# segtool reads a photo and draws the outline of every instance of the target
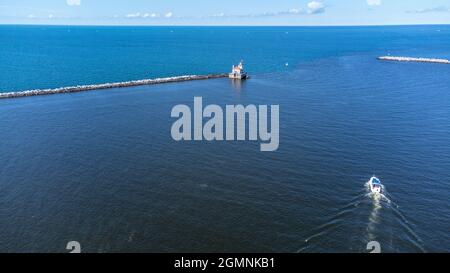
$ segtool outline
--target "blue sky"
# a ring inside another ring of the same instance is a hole
[[[0,24],[42,24],[99,25],[375,25],[398,24],[450,24],[450,0],[228,0],[224,1],[210,0],[65,0],[0,0]]]

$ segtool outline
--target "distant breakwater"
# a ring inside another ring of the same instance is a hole
[[[418,62],[435,63],[446,64],[450,64],[450,60],[445,59],[427,58],[423,58],[405,57],[385,56],[381,56],[383,57],[378,57],[379,60],[388,61],[407,62]]]
[[[228,77],[228,74],[210,74],[208,75],[191,75],[171,77],[151,79],[147,79],[123,82],[86,85],[75,86],[69,87],[65,87],[50,89],[39,89],[23,91],[14,92],[0,93],[0,99],[13,98],[25,97],[42,95],[46,95],[67,93],[71,93],[95,90],[118,88],[131,87],[137,86],[159,84],[177,82],[212,79]]]

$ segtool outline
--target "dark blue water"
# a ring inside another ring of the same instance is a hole
[[[6,100],[0,100],[0,251],[65,252],[66,243],[73,240],[81,242],[83,251],[93,252],[365,252],[368,241],[379,241],[383,252],[448,252],[450,248],[449,168],[450,164],[450,65],[379,62],[376,57],[385,54],[450,58],[450,26],[409,27],[307,28],[147,28],[33,27],[1,26],[0,31],[0,89],[7,91],[176,75],[227,71],[229,65],[244,57],[253,78],[239,85],[223,79]],[[202,96],[205,104],[280,104],[280,149],[273,153],[261,153],[256,142],[174,142],[170,135],[172,106],[181,103],[192,105],[194,96]],[[366,182],[375,173],[386,185],[386,197],[380,200],[367,196]]]

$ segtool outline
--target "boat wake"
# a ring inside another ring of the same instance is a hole
[[[382,252],[426,252],[421,239],[414,231],[412,226],[388,192],[383,185],[383,194],[372,193],[368,182],[361,191],[345,205],[337,209],[336,213],[329,218],[326,222],[313,230],[312,235],[305,239],[301,247],[297,252],[314,252],[317,246],[317,249],[323,249],[324,244],[327,247],[332,245],[338,247],[333,247],[329,251],[350,252],[368,252],[367,245],[369,242],[376,241],[380,243]]]

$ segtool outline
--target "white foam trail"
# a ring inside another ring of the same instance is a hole
[[[409,242],[419,249],[423,252],[426,252],[422,246],[423,242],[410,226],[405,216],[401,212],[398,205],[392,201],[389,194],[384,186],[383,186],[382,194],[375,194],[371,192],[369,182],[367,182],[361,194],[349,201],[347,205],[339,209],[338,212],[325,223],[314,229],[314,233],[304,240],[303,245],[296,252],[303,252],[314,246],[313,241],[328,234],[334,229],[338,228],[346,215],[351,213],[362,203],[366,203],[369,199],[372,204],[372,209],[368,215],[367,232],[367,242],[377,240],[377,226],[381,224],[382,216],[381,212],[383,208],[391,209],[400,225],[406,230],[406,233],[409,237]]]
[[[373,208],[371,213],[369,216],[369,221],[367,229],[368,233],[367,236],[370,242],[377,239],[375,234],[376,230],[376,225],[379,224],[380,212],[381,207],[382,208],[383,200],[387,205],[387,207],[391,209],[398,218],[396,219],[401,225],[413,239],[411,242],[419,249],[423,252],[427,252],[422,246],[423,242],[417,234],[413,230],[410,226],[409,222],[400,210],[398,205],[392,201],[388,196],[390,196],[383,184],[383,194],[375,194],[370,192],[370,188],[369,183],[366,183],[366,187],[368,192],[367,196],[373,200]]]
[[[375,236],[376,230],[376,226],[379,222],[379,216],[380,210],[382,207],[380,202],[383,198],[384,197],[380,194],[374,194],[370,197],[372,197],[373,203],[373,207],[368,219],[369,223],[367,227],[368,235],[368,241],[372,241],[376,240],[376,234]]]
[[[368,218],[367,235],[368,241],[375,241],[376,239],[376,226],[379,222],[379,218],[380,210],[382,207],[380,201],[384,199],[385,197],[383,194],[379,193],[372,193],[370,189],[370,184],[368,181],[365,185],[365,187],[367,192],[366,197],[370,198],[372,201],[372,210]],[[385,192],[385,189],[383,185],[382,191]]]

